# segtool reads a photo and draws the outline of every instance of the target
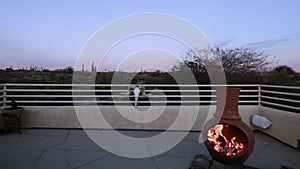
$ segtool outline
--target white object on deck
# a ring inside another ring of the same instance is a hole
[[[136,86],[133,91],[135,99],[135,107],[137,107],[137,103],[139,95],[141,91],[139,88],[139,87]]]
[[[252,118],[252,124],[255,126],[259,127],[263,129],[266,129],[271,126],[271,122],[265,117],[257,115],[253,115]]]

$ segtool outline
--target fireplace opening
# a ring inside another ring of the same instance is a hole
[[[211,147],[217,152],[224,156],[235,156],[243,152],[246,148],[248,143],[247,141],[247,137],[239,128],[229,124],[216,124],[216,125],[210,128],[207,133],[207,139]]]

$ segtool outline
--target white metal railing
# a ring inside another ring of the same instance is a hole
[[[128,92],[130,85],[126,84],[0,84],[0,104],[5,106],[10,103],[10,100],[14,99],[21,105],[61,105],[84,104],[96,103],[101,105],[114,104],[132,104],[133,100]],[[216,96],[214,87],[223,86],[225,85],[198,85],[153,84],[144,84],[146,96],[141,96],[140,104],[168,104],[216,104]],[[252,104],[269,107],[277,108],[290,109],[296,112],[300,112],[300,87],[271,85],[245,84],[242,85],[239,84],[235,85],[226,85],[228,87],[240,87],[241,89],[239,104]]]
[[[130,104],[133,102],[128,93],[130,85],[126,84],[2,84],[3,88],[3,105],[9,104],[11,99],[15,99],[20,105],[28,105],[53,104],[57,105],[74,104],[87,104],[91,103],[104,104]],[[151,102],[151,104],[215,104],[216,97],[215,90],[212,88],[219,86],[225,86],[223,85],[186,85],[152,84],[144,84],[146,96],[141,96],[140,104],[146,104]],[[225,85],[232,87],[242,87],[239,103],[246,104],[258,104],[258,96],[259,94],[258,85]],[[147,100],[151,97],[151,101]]]
[[[300,87],[294,86],[288,86],[270,85],[260,85],[260,104],[264,106],[282,109],[289,110],[295,112],[300,112]]]
[[[6,95],[5,90],[6,86],[4,84],[0,84],[0,105],[6,105]]]

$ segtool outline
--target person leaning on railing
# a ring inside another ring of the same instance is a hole
[[[145,89],[145,87],[141,85],[132,85],[134,86],[130,86],[129,89],[129,95],[134,95],[135,101],[134,99],[135,103],[135,107],[137,107],[137,105],[138,99],[140,95],[145,96],[146,96]]]

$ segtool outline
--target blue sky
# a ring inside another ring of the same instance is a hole
[[[251,47],[277,57],[279,65],[288,65],[300,73],[300,1],[296,0],[283,1],[277,0],[251,0],[246,1],[234,0],[230,0],[222,1],[218,0],[202,1],[165,1],[153,0],[149,1],[117,0],[104,1],[80,0],[28,0],[24,1],[8,0],[2,0],[0,3],[0,69],[11,66],[16,67],[28,67],[32,65],[42,66],[49,69],[62,68],[69,66],[74,66],[81,49],[92,34],[108,23],[121,17],[136,13],[147,12],[160,12],[175,15],[184,19],[197,26],[210,40],[215,46],[228,47]],[[147,35],[149,36],[131,38],[115,47],[105,58],[103,62],[98,69],[105,69],[112,70],[128,55],[135,51],[150,48],[161,48],[172,52],[179,56],[184,54],[186,47],[172,40],[160,37]]]

